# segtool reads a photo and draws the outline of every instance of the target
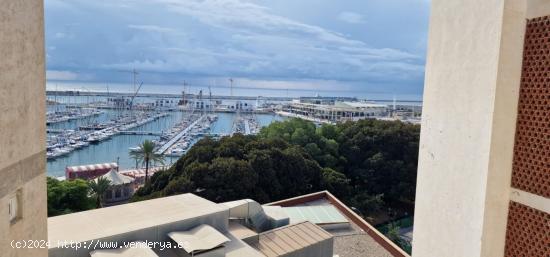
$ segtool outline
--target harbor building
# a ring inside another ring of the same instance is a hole
[[[48,240],[62,243],[49,246],[49,257],[71,256],[78,257],[130,256],[173,257],[200,256],[207,257],[331,257],[335,256],[346,257],[367,256],[390,257],[404,257],[408,255],[327,191],[324,191],[263,205],[248,199],[222,203],[214,203],[193,194],[184,194],[53,217],[48,219]],[[69,247],[78,245],[88,247]]]
[[[285,116],[296,117],[317,122],[331,123],[347,121],[348,120],[354,121],[367,118],[373,118],[387,115],[388,111],[388,107],[384,105],[366,102],[354,101],[342,101],[332,98],[302,98],[294,100],[290,103],[282,106],[282,110],[276,113]]]
[[[161,98],[159,99],[155,99],[155,102],[151,104],[158,110],[170,110],[174,109],[178,107],[179,102],[177,99]]]
[[[107,98],[108,105],[113,108],[118,109],[128,109],[131,105],[131,99],[127,97],[119,96],[117,97],[113,97]]]

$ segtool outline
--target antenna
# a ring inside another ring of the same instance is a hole
[[[186,81],[184,79],[183,86],[183,97],[182,95],[183,99],[182,98],[183,102],[183,104],[182,102],[184,112],[185,112],[185,108],[187,104],[186,103],[186,86],[188,85]]]
[[[229,79],[230,83],[230,96],[233,97],[233,79],[231,78]]]
[[[139,72],[137,72],[135,68],[130,71],[128,70],[120,70],[117,72],[130,73],[131,73],[133,77],[132,86],[133,84],[133,91],[131,92],[135,92],[136,90],[136,84],[137,74],[138,76]]]
[[[209,92],[209,107],[211,113],[213,109],[212,106],[212,97],[211,86],[208,86]]]

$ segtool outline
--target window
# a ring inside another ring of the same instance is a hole
[[[120,198],[122,193],[120,188],[117,188],[115,192],[115,198]]]
[[[113,197],[113,195],[112,190],[107,190],[106,193],[106,199],[112,199]]]

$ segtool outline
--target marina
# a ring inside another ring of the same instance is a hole
[[[185,112],[166,112],[168,114],[157,119],[130,129],[122,130],[115,134],[96,143],[83,142],[85,146],[75,148],[61,156],[48,159],[47,165],[48,175],[59,177],[64,175],[64,170],[68,166],[116,162],[120,165],[121,169],[140,169],[142,165],[130,157],[130,149],[136,147],[145,140],[157,141],[162,143],[162,137],[170,139],[169,135],[173,129],[180,132],[185,120],[191,119],[192,114]],[[206,126],[202,125],[190,130],[172,145],[165,150],[165,164],[168,165],[174,162],[184,153],[183,149],[187,150],[193,144],[201,138],[207,135],[218,137],[231,134],[232,125],[236,115],[235,113],[215,113],[216,119],[211,121],[211,124],[208,130],[204,129]],[[257,114],[258,123],[264,126],[268,125],[274,121],[282,120],[285,118],[272,114]],[[62,129],[53,129],[49,126],[64,126],[75,121],[68,121],[47,126],[49,130],[53,130],[62,131]],[[116,111],[111,111],[106,113],[107,117],[99,116],[95,119],[99,119],[118,116]],[[72,130],[77,130],[78,126],[73,123]],[[60,134],[58,133],[48,133],[48,137]],[[186,147],[184,142],[188,142]]]
[[[49,176],[62,176],[66,167],[73,166],[116,162],[121,169],[140,169],[143,165],[130,157],[132,151],[139,151],[139,145],[145,140],[151,140],[155,145],[155,153],[164,156],[164,165],[169,165],[185,154],[197,141],[206,136],[216,138],[236,134],[253,135],[259,133],[262,127],[289,117],[298,117],[313,121],[318,124],[366,118],[411,120],[419,116],[419,111],[393,101],[393,108],[382,104],[376,104],[352,98],[319,97],[290,100],[285,98],[245,97],[203,95],[202,89],[196,94],[183,93],[178,95],[140,94],[136,91],[132,94],[106,94],[77,91],[69,92],[55,92],[49,95],[48,101],[47,148],[47,167]],[[153,162],[152,166],[162,165]]]
[[[47,124],[51,124],[56,123],[68,121],[87,118],[99,115],[105,112],[96,109],[88,108],[74,108],[68,109],[68,107],[66,111],[56,111],[48,112],[46,116]]]
[[[121,116],[119,119],[110,121],[105,123],[96,123],[86,126],[82,126],[77,130],[66,130],[54,129],[48,130],[55,133],[55,135],[48,135],[47,144],[47,159],[54,159],[58,157],[66,155],[77,149],[89,146],[91,144],[106,140],[117,134],[121,131],[132,129],[158,119],[167,115],[166,113],[158,113],[154,114],[148,113],[141,113],[137,115],[127,116]]]

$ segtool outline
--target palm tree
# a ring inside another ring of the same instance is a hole
[[[142,164],[145,164],[145,180],[144,182],[146,183],[148,179],[148,173],[150,162],[157,162],[163,164],[164,160],[162,156],[155,153],[155,144],[150,140],[146,140],[140,145],[139,146],[139,150],[134,152],[130,153],[131,157],[142,162]]]
[[[98,177],[97,179],[89,181],[89,186],[91,190],[96,196],[96,205],[97,209],[102,207],[102,202],[104,193],[108,190],[111,184],[111,182],[107,179],[103,177]]]

